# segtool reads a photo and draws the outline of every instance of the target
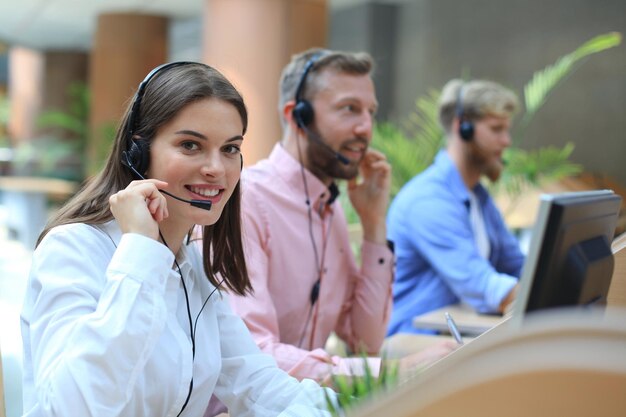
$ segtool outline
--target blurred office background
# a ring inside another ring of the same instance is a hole
[[[377,121],[401,125],[415,110],[415,101],[452,78],[488,78],[508,86],[520,95],[533,74],[597,35],[610,32],[626,33],[626,3],[622,0],[128,0],[25,0],[0,2],[0,312],[3,317],[0,334],[8,415],[20,415],[21,399],[14,377],[19,370],[19,335],[17,319],[31,251],[37,235],[50,212],[74,193],[83,181],[101,166],[119,119],[138,84],[153,66],[172,60],[198,60],[217,67],[243,92],[250,112],[250,124],[244,147],[246,165],[265,157],[281,135],[277,109],[279,74],[293,53],[315,46],[371,52],[377,62],[375,77],[380,105]],[[581,173],[565,182],[565,189],[612,188],[624,195],[626,185],[626,47],[623,43],[585,59],[551,94],[516,146],[530,151],[539,147],[575,145],[569,160],[581,166]],[[514,227],[532,226],[532,215]]]

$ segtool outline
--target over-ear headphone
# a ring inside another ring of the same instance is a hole
[[[136,129],[137,122],[141,101],[145,92],[146,86],[153,77],[159,72],[172,67],[187,65],[196,65],[200,63],[185,61],[176,61],[178,62],[167,63],[154,68],[144,79],[140,84],[131,107],[125,128],[127,137],[127,149],[122,151],[121,162],[124,166],[128,167],[137,179],[144,179],[149,166],[150,154],[149,152],[150,144],[148,140],[143,138],[133,139],[133,135]],[[210,210],[213,203],[209,200],[198,200],[194,199],[190,200],[179,197],[163,189],[159,189],[159,191],[175,199],[206,210]],[[243,159],[241,159],[241,165],[243,168]]]
[[[318,61],[322,54],[323,53],[316,53],[307,61],[304,67],[303,72],[297,86],[295,97],[296,103],[292,111],[293,118],[296,122],[297,126],[303,129],[312,123],[314,119],[314,111],[313,107],[309,101],[305,100],[302,96],[308,74],[311,70],[314,64]]]
[[[148,74],[140,84],[134,98],[125,128],[127,139],[127,149],[123,151],[122,160],[122,164],[138,172],[143,175],[147,172],[149,165],[150,157],[149,152],[150,148],[149,143],[146,139],[132,139],[137,127],[141,105],[146,88],[149,83],[158,73],[171,68],[186,65],[198,65],[198,62],[184,61],[178,61],[160,65],[152,70]]]
[[[127,139],[128,148],[122,152],[122,164],[138,172],[143,175],[147,172],[150,160],[150,142],[144,139],[133,139],[133,135],[137,127],[138,120],[141,102],[147,85],[156,74],[169,68],[187,65],[198,64],[202,65],[201,63],[189,61],[178,61],[160,65],[152,70],[144,79],[140,84],[134,98],[130,113],[125,128]],[[240,153],[241,163],[240,169],[243,170],[243,157]]]
[[[457,96],[455,113],[459,121],[459,136],[465,141],[472,141],[474,134],[474,125],[472,121],[465,119],[464,113],[463,104],[464,85],[461,85]]]
[[[313,55],[306,63],[296,89],[295,98],[296,102],[292,110],[292,115],[298,127],[304,131],[309,138],[319,143],[325,149],[337,158],[344,165],[350,165],[350,160],[329,146],[315,131],[308,128],[314,121],[314,109],[311,103],[302,97],[307,77],[313,66],[322,56],[323,52],[318,52]]]
[[[149,166],[149,161],[150,157],[149,150],[150,145],[148,141],[143,139],[130,139],[130,145],[128,150],[123,152],[122,159],[122,163],[129,168],[133,168],[143,175],[146,173]]]

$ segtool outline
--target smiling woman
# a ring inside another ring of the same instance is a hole
[[[241,244],[240,197],[241,144],[247,127],[247,112],[242,98],[230,82],[214,69],[200,63],[178,62],[157,67],[143,80],[122,122],[105,168],[52,219],[42,234],[34,254],[21,320],[24,343],[24,412],[30,416],[55,415],[131,416],[136,415],[203,415],[213,392],[235,415],[325,415],[325,391],[312,381],[297,382],[278,369],[271,357],[261,354],[240,319],[232,313],[224,297],[214,294],[222,286],[242,296],[251,290]],[[189,232],[196,224],[202,226],[204,258],[189,241]]]
[[[148,171],[148,178],[168,178],[168,185],[164,189],[175,195],[211,202],[211,211],[196,210],[188,204],[173,200],[167,202],[170,215],[174,209],[181,212],[176,217],[189,220],[189,226],[183,229],[187,231],[195,224],[204,225],[216,223],[240,178],[240,152],[243,128],[240,116],[232,105],[217,99],[212,98],[197,101],[188,105],[169,123],[159,130],[150,147],[151,162]]]

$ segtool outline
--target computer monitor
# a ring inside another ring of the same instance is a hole
[[[542,195],[536,224],[533,231],[528,255],[525,262],[520,280],[520,288],[513,309],[513,321],[520,321],[527,313],[543,309],[568,306],[586,306],[605,305],[614,267],[611,246],[621,205],[621,197],[608,190]]]

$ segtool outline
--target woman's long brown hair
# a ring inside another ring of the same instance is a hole
[[[175,117],[185,106],[200,99],[217,98],[233,105],[241,117],[244,135],[247,128],[247,111],[242,97],[234,87],[223,75],[213,68],[199,63],[187,63],[182,65],[165,68],[154,75],[146,85],[136,119],[133,135],[151,143],[159,128]],[[53,216],[39,237],[37,246],[52,227],[71,223],[102,224],[114,219],[109,207],[109,197],[125,187],[135,179],[131,171],[122,164],[122,152],[129,149],[130,136],[127,125],[133,103],[130,103],[118,129],[111,152],[102,171],[86,183],[86,185]],[[246,267],[241,236],[241,209],[240,184],[238,183],[216,224],[203,227],[203,264],[205,272],[210,282],[217,287],[222,283],[218,276],[222,277],[227,288],[242,296],[252,291]]]

